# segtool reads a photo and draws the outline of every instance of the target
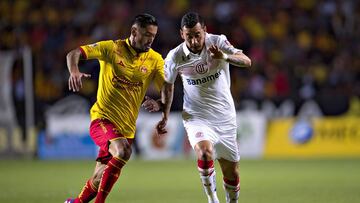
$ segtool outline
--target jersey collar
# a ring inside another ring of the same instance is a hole
[[[183,51],[186,57],[187,56],[190,54],[190,50],[187,48],[186,43],[187,42],[183,42]]]

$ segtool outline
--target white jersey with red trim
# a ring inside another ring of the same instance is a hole
[[[236,126],[236,114],[233,100],[230,89],[230,83],[229,63],[221,59],[213,59],[210,55],[209,46],[215,45],[226,54],[233,54],[243,51],[233,47],[224,35],[217,35],[206,33],[205,38],[205,46],[200,54],[191,53],[184,42],[169,52],[165,60],[165,80],[169,83],[174,83],[178,73],[181,76],[184,88],[183,121],[200,120],[210,124],[232,124]]]

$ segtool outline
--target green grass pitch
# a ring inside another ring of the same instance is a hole
[[[241,180],[241,188],[240,203],[351,203],[360,202],[360,159],[348,159],[340,160],[240,160]],[[67,197],[76,196],[87,179],[91,175],[95,162],[89,161],[40,161],[18,160],[0,160],[0,203],[62,203]],[[108,203],[203,203],[207,202],[201,186],[194,160],[154,161],[145,161],[133,159],[129,161],[118,181],[114,187],[108,198]],[[221,202],[224,202],[224,194],[221,184],[221,173],[217,164],[218,194]]]

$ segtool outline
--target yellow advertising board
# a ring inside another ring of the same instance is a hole
[[[270,121],[268,126],[266,140],[264,157],[268,158],[279,158],[296,157],[300,158],[323,157],[360,157],[360,117],[324,117],[306,121],[293,118],[278,119]]]

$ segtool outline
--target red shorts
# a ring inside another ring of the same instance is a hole
[[[124,135],[120,134],[114,124],[109,121],[110,120],[104,119],[96,119],[91,122],[90,127],[90,135],[95,144],[100,147],[97,159],[95,160],[100,162],[103,164],[107,164],[107,163],[112,157],[112,156],[109,151],[110,140],[111,141],[112,140],[121,138],[126,139]],[[128,138],[127,140],[131,146],[133,139]]]

